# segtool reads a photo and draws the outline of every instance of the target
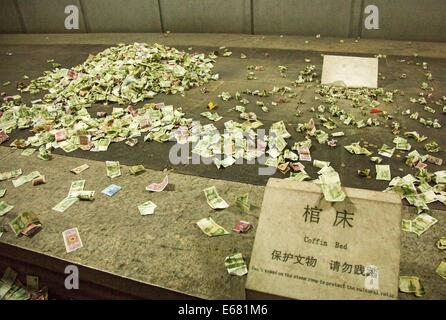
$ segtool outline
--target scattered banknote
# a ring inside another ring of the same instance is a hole
[[[77,191],[76,193],[79,200],[90,201],[94,200],[95,191],[91,191],[83,190],[81,191]]]
[[[109,146],[111,142],[111,139],[101,139],[93,142],[94,147],[90,149],[91,151],[96,152],[103,152],[107,151]]]
[[[438,171],[434,173],[435,177],[435,180],[437,184],[446,184],[446,171],[442,170],[443,171]]]
[[[305,169],[305,167],[302,163],[298,162],[296,163],[291,163],[289,164],[290,168],[294,171],[301,171]]]
[[[406,232],[413,232],[412,225],[412,220],[404,219],[402,219],[402,230]]]
[[[249,213],[250,207],[249,199],[249,195],[250,194],[246,193],[236,198],[236,206],[240,209],[242,213]]]
[[[21,301],[33,299],[33,297],[30,292],[27,291],[25,287],[20,281],[18,278],[12,285],[8,291],[4,296],[2,299],[5,300],[12,300],[14,301],[21,300]]]
[[[28,291],[30,300],[40,300],[38,301],[48,300],[48,287],[44,287],[37,291]]]
[[[335,148],[337,145],[337,140],[333,139],[332,139],[328,141],[327,140],[327,145],[330,147]]]
[[[277,166],[277,167],[283,174],[287,173],[290,169],[290,162],[287,162],[283,163]]]
[[[47,161],[51,160],[53,158],[52,154],[50,150],[45,148],[45,146],[41,146],[39,149],[39,151],[38,158],[42,160]]]
[[[427,137],[419,134],[418,132],[414,131],[412,132],[405,132],[404,135],[406,137],[408,137],[416,139],[417,142],[421,142],[427,139]]]
[[[148,191],[155,192],[160,192],[164,190],[168,184],[169,180],[168,181],[168,176],[165,176],[162,182],[160,183],[152,183],[145,187],[147,188],[144,188]]]
[[[430,141],[430,142],[425,144],[425,150],[431,153],[436,153],[440,151],[440,148],[437,142],[435,141]]]
[[[350,145],[344,146],[345,149],[352,154],[360,155],[364,155],[369,156],[373,153],[364,147],[361,146],[359,142],[355,142],[357,143],[353,143]]]
[[[288,159],[292,161],[297,161],[299,158],[297,154],[289,150],[290,149],[285,149],[284,154],[284,159]]]
[[[231,99],[232,99],[232,95],[228,92],[221,92],[220,96],[219,94],[218,97],[225,101],[227,101]]]
[[[125,144],[129,145],[131,147],[135,146],[138,142],[138,139],[136,138],[129,138],[131,139],[127,139],[125,142]]]
[[[290,177],[286,178],[286,180],[292,180],[290,181],[300,182],[306,180],[310,180],[311,178],[306,172],[306,171],[302,169],[300,172],[292,173],[290,173]]]
[[[441,261],[441,262],[438,266],[436,270],[436,273],[441,277],[446,280],[446,263],[445,261]]]
[[[310,161],[312,160],[309,148],[307,147],[302,147],[298,149],[299,156],[299,160],[302,161]]]
[[[41,175],[42,176],[37,177],[34,179],[32,181],[33,186],[37,186],[43,184],[47,183],[46,182],[45,176]]]
[[[82,165],[77,167],[70,170],[71,172],[75,174],[79,174],[84,171],[88,169],[89,167],[89,165],[88,164],[84,164]]]
[[[408,151],[411,149],[411,145],[408,143],[407,139],[400,137],[395,137],[393,141],[393,142],[396,146],[394,147],[398,150],[401,150]]]
[[[234,227],[233,230],[234,231],[238,233],[245,233],[249,231],[252,227],[252,225],[248,222],[240,220]]]
[[[225,265],[229,274],[231,275],[242,276],[247,274],[248,270],[245,262],[241,253],[237,253],[229,256],[225,258]]]
[[[364,177],[370,177],[370,174],[371,170],[369,169],[365,169],[363,170],[358,170],[357,173],[359,176]]]
[[[377,156],[375,156],[373,157],[368,158],[371,159],[369,160],[375,163],[380,164],[382,162],[382,158]]]
[[[441,158],[435,157],[431,155],[427,155],[427,159],[426,157],[427,162],[435,164],[435,165],[440,166],[442,165],[443,161]]]
[[[123,188],[115,184],[112,184],[100,192],[110,197],[114,196],[114,195],[122,189]]]
[[[217,158],[214,158],[213,161],[217,168],[220,168],[221,166],[225,168],[234,164],[237,161],[231,156],[229,156],[222,160],[221,160]]]
[[[67,134],[66,130],[62,129],[61,130],[57,130],[54,135],[55,135],[55,138],[56,142],[59,142],[67,139]]]
[[[54,207],[53,210],[61,212],[65,211],[68,207],[75,203],[77,199],[90,201],[94,200],[95,191],[84,190],[85,180],[72,181],[69,192],[66,198],[62,200],[59,204]]]
[[[10,211],[14,208],[14,206],[6,204],[4,201],[0,201],[0,216],[2,216],[9,212]]]
[[[83,247],[83,246],[79,233],[78,228],[73,228],[63,231],[62,234],[67,254],[68,253],[72,252]]]
[[[324,195],[325,200],[331,202],[343,202],[346,196],[342,189],[339,174],[330,167],[325,167],[321,170],[322,174],[318,177],[321,184],[321,188]]]
[[[230,233],[229,232],[219,225],[210,217],[208,218],[204,218],[198,221],[197,224],[200,229],[207,235],[210,237],[226,235]]]
[[[422,234],[432,226],[438,222],[438,220],[431,216],[425,213],[419,215],[414,219],[412,221],[412,232],[418,235],[419,236]]]
[[[6,193],[7,189],[4,188],[0,186],[0,198],[2,198]]]
[[[376,180],[380,180],[389,181],[391,180],[391,175],[390,166],[388,165],[376,165]]]
[[[436,243],[437,248],[441,250],[446,250],[446,237],[443,237],[439,239]]]
[[[130,166],[129,169],[130,174],[135,175],[139,174],[145,171],[146,170],[144,166],[142,165],[138,165],[134,166]]]
[[[13,286],[18,274],[12,269],[8,267],[7,267],[3,276],[0,280],[0,300],[5,300],[4,298],[6,294],[10,291]]]
[[[106,161],[107,176],[110,178],[115,178],[119,176],[121,176],[120,163],[117,161]]]
[[[400,276],[399,281],[399,289],[401,292],[408,293],[414,293],[416,297],[420,297],[424,295],[425,293],[424,289],[421,283],[419,278],[415,276]]]
[[[83,180],[79,180],[75,181],[72,181],[68,195],[68,197],[77,197],[78,192],[84,190],[85,182],[87,181]]]
[[[204,193],[206,198],[207,202],[212,209],[221,209],[228,208],[229,206],[225,200],[219,196],[219,195],[215,187],[216,186],[212,186],[203,190]]]
[[[15,139],[10,145],[10,147],[13,147],[19,149],[24,149],[26,148],[28,144],[26,140],[24,139]]]
[[[379,155],[390,158],[392,157],[396,148],[393,148],[385,144],[379,149],[378,153]]]
[[[212,113],[208,111],[204,112],[203,113],[202,111],[201,116],[203,116],[210,120],[215,122],[220,120],[224,117],[219,116],[218,113]]]
[[[157,205],[155,204],[151,201],[148,201],[138,206],[138,209],[141,215],[149,215],[154,214],[155,208],[156,210]]]
[[[0,130],[0,144],[1,144],[9,139],[9,136],[2,130]]]
[[[0,181],[2,181],[18,177],[18,176],[22,175],[22,171],[21,169],[17,169],[12,171],[0,173]]]
[[[314,167],[322,169],[323,167],[327,167],[330,166],[330,162],[327,161],[313,160],[313,165]]]
[[[24,149],[21,153],[22,156],[31,156],[33,153],[34,155],[34,153],[36,149],[32,148],[26,148],[28,149]]]
[[[341,137],[345,135],[345,133],[341,131],[339,132],[335,132],[331,134],[333,138],[334,137]]]
[[[3,300],[12,300],[16,301],[18,300],[22,301],[30,299],[30,295],[26,289],[21,282],[17,279],[8,290],[7,294],[4,295]]]
[[[65,211],[71,206],[79,200],[77,196],[69,196],[65,198],[54,207],[51,209],[62,213]]]
[[[34,171],[26,175],[21,176],[15,180],[12,180],[14,187],[18,187],[24,184],[33,180],[41,175],[38,171]]]
[[[9,225],[17,237],[21,234],[25,235],[30,236],[37,232],[37,231],[41,229],[41,223],[38,218],[37,215],[32,212],[24,212],[9,222]]]
[[[319,144],[324,144],[328,142],[329,137],[328,133],[327,133],[322,130],[316,130],[316,139],[317,139]]]

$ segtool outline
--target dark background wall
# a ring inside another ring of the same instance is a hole
[[[404,40],[435,41],[446,41],[446,0],[0,0],[0,33],[37,33],[114,32],[186,32],[267,34],[316,35],[342,37],[355,37]],[[380,20],[380,30],[367,30],[364,26],[364,8],[371,3],[379,8]],[[67,30],[64,26],[66,15],[63,10],[71,3],[79,8],[80,19],[79,30]]]

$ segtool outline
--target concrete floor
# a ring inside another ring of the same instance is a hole
[[[2,183],[8,190],[4,201],[16,205],[13,214],[32,207],[41,212],[45,229],[32,239],[16,239],[10,234],[4,235],[0,240],[92,266],[153,284],[205,298],[244,298],[244,279],[227,276],[223,263],[224,257],[234,251],[241,251],[249,260],[255,229],[247,235],[235,235],[209,240],[193,225],[197,220],[209,214],[228,229],[242,216],[230,208],[221,213],[211,213],[202,195],[202,188],[215,184],[221,195],[230,202],[240,193],[249,191],[251,199],[256,206],[250,221],[255,225],[262,199],[263,189],[268,177],[257,175],[257,166],[237,165],[219,171],[215,166],[195,165],[171,166],[168,155],[171,143],[138,143],[128,155],[129,147],[122,143],[112,144],[107,153],[75,152],[68,157],[59,156],[49,163],[33,158],[21,157],[17,151],[1,148],[0,172],[20,167],[26,172],[38,169],[47,176],[48,184],[38,187],[24,186],[14,190],[7,181]],[[20,80],[25,73],[33,79],[49,68],[46,59],[52,59],[68,67],[83,62],[89,53],[101,51],[112,43],[139,41],[165,43],[183,49],[192,46],[194,51],[210,52],[225,44],[234,53],[230,58],[218,57],[214,70],[220,74],[220,80],[208,84],[209,93],[203,95],[196,89],[188,91],[185,97],[157,95],[153,102],[165,102],[184,109],[186,116],[208,123],[199,113],[203,112],[210,99],[219,104],[218,113],[225,118],[214,124],[221,130],[225,121],[237,119],[238,113],[227,110],[235,106],[235,101],[223,102],[216,96],[224,90],[233,93],[247,89],[271,89],[275,85],[288,85],[305,65],[304,59],[309,57],[321,73],[322,59],[320,53],[339,53],[372,56],[379,53],[388,54],[387,59],[380,59],[380,71],[387,78],[378,84],[388,90],[399,89],[405,91],[405,96],[398,96],[393,104],[383,104],[382,108],[395,116],[405,131],[416,130],[444,145],[444,129],[428,129],[416,122],[400,115],[402,110],[416,107],[408,102],[408,97],[416,96],[424,76],[419,67],[397,62],[402,58],[414,60],[412,53],[416,52],[422,57],[416,60],[429,62],[434,78],[432,85],[437,99],[443,95],[446,82],[446,44],[362,40],[358,43],[348,39],[341,45],[338,39],[319,39],[300,37],[272,37],[223,35],[109,35],[0,35],[0,53],[13,52],[12,56],[0,55],[0,82]],[[403,233],[401,275],[419,275],[425,287],[427,299],[446,299],[446,282],[433,272],[445,254],[435,249],[435,241],[446,234],[442,210],[432,213],[440,222],[419,238],[415,235]],[[342,146],[361,140],[380,146],[384,143],[390,145],[393,137],[388,127],[364,128],[360,130],[339,126],[347,135],[338,140],[340,145],[334,150],[316,143],[312,149],[312,159],[328,160],[339,173],[344,186],[381,190],[386,188],[387,182],[358,178],[355,170],[375,167],[365,157],[349,155]],[[125,165],[143,164],[152,170],[139,177],[125,176],[112,181],[125,187],[113,199],[106,199],[99,194],[95,203],[78,203],[62,215],[50,210],[68,192],[70,181],[78,179],[67,170],[83,163],[89,163],[92,168],[82,174],[87,178],[87,189],[99,192],[109,184],[104,165],[104,160],[118,160]],[[256,99],[271,102],[271,98],[246,97],[252,102],[247,106],[247,111],[255,111],[267,129],[274,121],[284,120],[292,137],[289,142],[300,141],[304,137],[293,130],[298,123],[316,116],[308,110],[319,105],[314,100],[314,88],[295,88],[297,97],[264,113],[255,104]],[[166,167],[175,167],[171,180],[175,185],[175,191],[153,195],[146,194],[143,188],[146,183],[161,181],[163,174],[158,171]],[[79,227],[85,248],[67,256],[64,250],[61,231],[75,226]],[[152,217],[140,217],[134,204],[149,200],[158,204],[157,215]],[[413,171],[403,164],[404,154],[395,153],[401,158],[394,157],[383,163],[391,165],[393,175],[404,175]],[[257,80],[247,81],[246,65],[264,65],[265,71],[256,72]],[[288,65],[288,79],[280,78],[277,65]],[[300,106],[303,116],[299,118],[292,117],[301,98],[307,103]],[[15,131],[10,141],[17,137],[27,136],[27,131]],[[112,106],[97,105],[92,111],[111,110]],[[437,106],[436,116],[444,126],[444,116]],[[423,145],[410,140],[413,147],[421,152]],[[307,166],[310,176],[317,177],[315,169]],[[405,208],[404,216],[413,218],[414,214]],[[407,73],[409,79],[399,80],[400,73]],[[13,86],[4,88],[8,94],[14,94]],[[420,115],[427,117],[432,115],[419,108]],[[12,217],[10,213],[0,220],[5,223]],[[247,55],[247,59],[239,59],[241,51]],[[399,298],[405,299],[413,297],[402,293]],[[37,98],[24,95],[26,101]],[[148,228],[146,218],[153,220]],[[437,156],[445,158],[443,150]],[[444,166],[430,170],[445,170]],[[172,263],[164,263],[167,256]],[[276,177],[285,177],[277,172]],[[436,209],[445,209],[441,204]]]

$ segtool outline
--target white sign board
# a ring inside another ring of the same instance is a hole
[[[397,299],[400,255],[401,201],[397,194],[349,188],[343,188],[347,196],[344,202],[332,203],[325,201],[319,185],[308,182],[296,182],[273,178],[267,183],[251,259],[246,287],[247,291],[247,298],[265,297],[264,294],[295,299]]]
[[[322,75],[321,83],[329,85],[332,84],[337,85],[341,85],[353,88],[367,87],[370,88],[377,88],[378,84],[378,58],[369,58],[345,56],[324,55]]]

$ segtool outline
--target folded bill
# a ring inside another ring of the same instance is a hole
[[[111,197],[121,190],[122,188],[122,187],[115,184],[113,184],[102,190],[101,194],[102,193],[110,197]]]
[[[75,174],[79,174],[84,171],[88,169],[89,167],[89,165],[88,164],[84,164],[82,165],[77,167],[70,170],[71,172]]]
[[[436,270],[436,273],[441,277],[446,280],[446,263],[445,261],[441,261]]]
[[[204,193],[206,198],[207,202],[212,209],[221,209],[228,208],[229,206],[225,200],[219,196],[219,195],[215,187],[216,186],[212,186],[203,190]]]
[[[130,174],[135,175],[139,174],[145,171],[146,170],[143,165],[135,165],[137,166],[133,166],[129,167],[129,170]]]
[[[148,191],[155,192],[160,192],[164,190],[168,184],[169,180],[168,181],[168,176],[165,176],[162,182],[160,183],[154,183],[150,184],[144,188]]]
[[[9,179],[18,177],[18,176],[22,175],[22,171],[21,169],[17,169],[17,170],[10,171],[8,172],[4,172],[0,173],[0,181],[8,180]]]
[[[247,193],[242,195],[241,195],[236,198],[236,206],[240,209],[242,213],[248,213],[250,209],[249,196],[249,194]]]
[[[22,176],[16,179],[17,180],[12,180],[13,185],[17,188],[18,187],[23,185],[24,184],[33,180],[41,175],[38,171],[34,171],[26,175]]]
[[[78,201],[79,201],[79,198],[76,196],[69,196],[65,198],[54,207],[51,209],[62,213],[65,211],[71,206]]]
[[[120,164],[119,161],[106,161],[107,176],[110,178],[115,178],[119,176],[121,176]]]
[[[200,229],[207,235],[210,237],[220,236],[229,234],[229,232],[219,225],[210,217],[208,218],[204,218],[198,221],[197,224]]]
[[[148,201],[138,206],[138,209],[141,215],[149,215],[154,214],[155,208],[156,210],[157,205],[155,204],[151,201]]]
[[[9,212],[10,211],[14,208],[14,206],[6,204],[4,201],[0,201],[0,216],[2,216]]]
[[[231,275],[242,276],[247,274],[248,270],[245,262],[241,253],[237,253],[226,257],[225,260],[225,265],[229,274]]]
[[[420,297],[424,295],[425,293],[424,289],[419,278],[415,276],[400,276],[399,281],[399,289],[401,292],[408,293],[414,293],[416,297]]]
[[[245,233],[249,231],[252,227],[252,226],[249,222],[240,220],[234,227],[233,230],[234,231],[238,233]]]
[[[9,225],[17,237],[21,234],[25,235],[30,236],[35,233],[33,230],[40,230],[42,225],[38,217],[35,213],[31,212],[24,212],[15,218],[9,222]]]

